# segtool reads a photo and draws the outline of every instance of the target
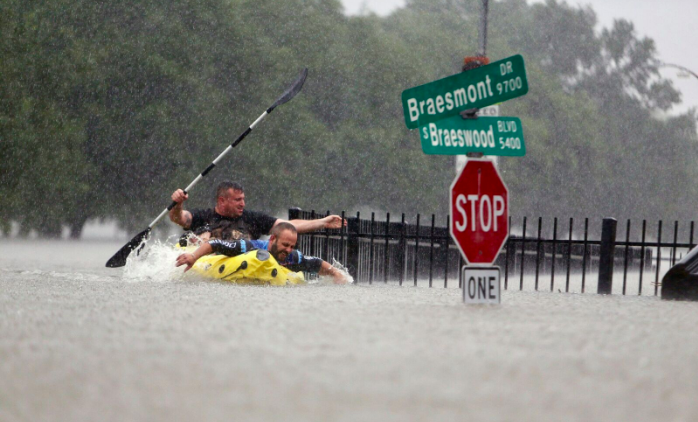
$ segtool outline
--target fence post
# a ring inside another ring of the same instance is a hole
[[[598,285],[597,294],[611,294],[612,290],[613,274],[616,236],[617,220],[613,218],[603,218],[602,231],[600,250],[599,267]]]
[[[300,219],[300,215],[302,211],[301,208],[295,207],[288,209],[289,216],[289,220]]]
[[[360,219],[360,215],[357,211],[357,218],[347,218],[347,260],[346,265],[349,273],[357,284],[359,281],[358,277],[360,260],[359,245]]]

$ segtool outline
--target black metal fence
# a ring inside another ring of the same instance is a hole
[[[593,292],[604,293],[657,295],[661,277],[677,261],[694,246],[694,222],[682,225],[675,221],[668,241],[663,240],[663,221],[650,224],[645,220],[636,228],[629,219],[622,226],[620,236],[614,219],[604,219],[592,228],[588,217],[580,223],[571,218],[562,222],[555,218],[548,222],[540,217],[531,221],[526,217],[517,220],[509,217],[509,237],[495,262],[502,272],[504,289],[557,291],[587,293],[590,286],[597,285]],[[343,264],[358,283],[389,283],[451,287],[461,286],[461,268],[465,263],[449,232],[447,218],[440,226],[433,214],[425,222],[419,214],[410,222],[403,213],[397,221],[388,213],[384,220],[378,221],[373,212],[370,219],[362,219],[360,213],[351,216],[342,214],[348,225],[342,229],[321,231],[299,236],[298,248],[305,254],[321,257],[328,262],[336,260]],[[308,219],[319,218],[328,214],[291,209],[289,219]]]

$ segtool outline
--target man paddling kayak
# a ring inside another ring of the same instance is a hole
[[[170,220],[187,230],[199,231],[203,228],[225,221],[230,221],[233,226],[231,230],[231,238],[235,240],[242,239],[248,240],[257,239],[262,236],[270,233],[271,229],[278,224],[287,220],[279,219],[260,212],[245,210],[245,195],[243,187],[235,182],[221,182],[216,189],[216,207],[209,209],[196,209],[189,211],[183,209],[183,202],[188,199],[188,195],[181,188],[172,193],[172,200],[178,204],[169,211]],[[338,229],[342,227],[342,218],[337,215],[330,215],[323,218],[312,220],[290,220],[300,234],[321,229]]]
[[[272,228],[270,240],[230,240],[214,239],[203,242],[194,252],[180,254],[176,260],[176,267],[186,265],[185,272],[192,268],[198,259],[205,255],[215,253],[233,257],[257,249],[265,249],[273,256],[280,265],[294,272],[315,273],[322,275],[332,276],[335,284],[345,284],[348,280],[343,273],[322,259],[304,255],[295,248],[298,232],[295,226],[289,222],[279,222]]]

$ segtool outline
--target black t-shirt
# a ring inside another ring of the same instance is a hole
[[[229,221],[232,225],[232,240],[236,240],[243,239],[247,240],[258,239],[262,236],[268,234],[273,226],[277,219],[263,213],[259,212],[244,210],[241,216],[233,218],[220,215],[213,209],[195,209],[191,211],[192,217],[192,222],[190,228],[193,231],[208,226],[212,226],[224,221]]]

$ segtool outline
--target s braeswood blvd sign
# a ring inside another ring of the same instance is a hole
[[[526,151],[524,142],[523,131],[520,119],[515,117],[479,117],[475,119],[463,119],[460,115],[433,122],[419,128],[422,148],[425,154],[449,155],[460,155],[475,152],[480,152],[486,155],[507,156],[524,156]]]
[[[524,95],[528,92],[528,87],[523,57],[519,54],[511,57],[477,68],[422,85],[408,89],[402,92],[402,101],[405,123],[410,130],[449,117],[458,115],[461,111],[474,108],[481,108]]]

